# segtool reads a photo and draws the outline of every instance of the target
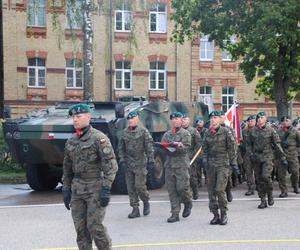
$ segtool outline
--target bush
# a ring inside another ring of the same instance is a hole
[[[14,173],[24,172],[24,166],[15,162],[12,158],[7,145],[4,139],[3,129],[2,125],[4,121],[2,120],[0,120],[0,171],[5,172],[16,172]]]

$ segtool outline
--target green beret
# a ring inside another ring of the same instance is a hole
[[[286,116],[282,116],[281,118],[281,122],[283,122],[291,118],[287,115]]]
[[[78,103],[80,104],[76,104],[70,107],[68,112],[70,116],[77,115],[75,114],[88,113],[92,112],[90,110],[90,106],[84,103]]]
[[[127,120],[130,119],[131,119],[139,115],[138,112],[139,111],[132,111],[130,112],[129,112],[127,116]]]
[[[182,113],[183,117],[182,115],[183,118],[188,118],[188,114],[186,113]]]
[[[219,111],[219,116],[221,116],[225,115],[225,112],[222,110]]]
[[[183,115],[181,112],[173,112],[170,116],[170,118],[171,120],[176,117],[181,117],[182,119]]]
[[[203,118],[199,117],[196,121],[195,123],[197,124],[201,122],[204,122]]]
[[[263,116],[266,116],[266,113],[264,112],[260,112],[256,115],[256,119],[258,119]]]
[[[292,124],[295,128],[299,123],[299,119],[295,119]]]
[[[250,115],[247,119],[247,121],[254,120],[256,119],[256,116],[254,115]]]
[[[209,114],[209,118],[213,116],[218,116],[219,118],[220,114],[218,111],[213,111]]]

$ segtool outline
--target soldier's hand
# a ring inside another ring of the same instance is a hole
[[[110,188],[106,186],[103,186],[100,191],[99,198],[100,204],[102,207],[106,207],[108,204],[110,200]]]
[[[281,162],[282,166],[287,169],[288,172],[290,173],[289,165],[287,160],[286,159],[282,159]]]
[[[176,142],[171,142],[170,145],[172,147],[182,147],[183,146],[182,142],[178,142],[174,141]]]
[[[70,210],[71,192],[70,189],[64,189],[66,190],[62,190],[63,196],[63,198],[64,204],[67,210]]]

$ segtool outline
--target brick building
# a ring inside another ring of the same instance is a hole
[[[94,11],[92,19],[94,35],[94,45],[93,49],[94,63],[94,100],[99,101],[115,100],[121,96],[146,96],[153,99],[159,98],[180,101],[192,101],[212,98],[216,109],[227,109],[234,99],[239,99],[243,117],[261,110],[266,110],[270,116],[276,116],[275,105],[263,97],[259,97],[254,93],[255,81],[248,85],[238,67],[238,62],[232,62],[229,55],[219,50],[204,37],[181,45],[170,42],[173,24],[170,18],[170,0],[150,0],[140,1],[136,0],[126,1],[117,0],[111,1],[105,0],[98,10]],[[4,62],[5,104],[11,105],[13,117],[20,116],[33,109],[45,107],[63,100],[82,100],[83,96],[82,63],[82,33],[80,27],[81,23],[76,17],[74,9],[80,8],[80,0],[75,7],[66,5],[64,0],[3,0],[4,42]],[[294,115],[300,116],[300,109],[297,103]],[[65,18],[68,12],[69,19]]]

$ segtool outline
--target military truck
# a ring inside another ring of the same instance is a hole
[[[18,119],[7,119],[4,125],[4,132],[5,138],[13,157],[19,163],[26,164],[26,171],[27,181],[32,189],[38,191],[54,189],[61,180],[64,151],[64,146],[68,138],[70,138],[75,131],[72,122],[72,118],[68,116],[68,110],[70,106],[75,104],[75,102],[63,102],[54,106],[32,113],[27,117]],[[123,130],[127,125],[126,117],[129,112],[135,110],[139,111],[141,123],[149,130],[155,142],[159,142],[166,131],[170,129],[169,115],[175,111],[179,111],[189,113],[190,117],[195,120],[198,116],[207,117],[207,106],[201,103],[186,104],[182,102],[165,102],[167,101],[149,102],[143,98],[136,101],[132,101],[127,103],[121,102],[98,102],[88,103],[91,108],[91,125],[106,134],[110,139],[118,159],[118,142]],[[160,188],[164,183],[164,164],[166,152],[159,145],[154,145],[155,149],[155,161],[156,165],[154,169],[148,169],[147,183],[148,189],[153,189]],[[125,178],[125,170],[119,167],[113,186],[114,191],[120,193],[127,193]]]

